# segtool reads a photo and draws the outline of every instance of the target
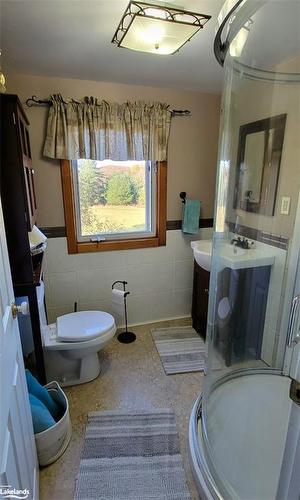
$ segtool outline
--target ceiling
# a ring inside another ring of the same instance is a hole
[[[216,19],[224,0],[169,0],[168,5],[213,16],[200,32],[176,54],[172,56],[161,56],[121,49],[110,42],[128,2],[127,0],[0,0],[1,12],[1,45],[3,57],[3,68],[6,73],[14,72],[90,80],[107,81],[213,92],[218,92],[221,88],[223,72],[213,56],[213,42],[216,25]]]

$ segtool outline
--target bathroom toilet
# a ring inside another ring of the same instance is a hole
[[[84,383],[92,380],[98,376],[101,370],[98,352],[110,342],[116,333],[116,327],[114,317],[108,313],[100,311],[81,311],[63,315],[57,318],[56,324],[47,325],[45,321],[45,316],[43,313],[44,305],[40,309],[40,319],[47,381],[55,380],[59,382],[61,386],[69,386]]]

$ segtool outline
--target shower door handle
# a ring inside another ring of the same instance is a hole
[[[291,347],[293,343],[297,343],[300,339],[300,335],[299,333],[295,335],[294,334],[295,326],[297,323],[297,315],[300,302],[300,293],[293,298],[291,308],[288,324],[287,341],[287,347]]]

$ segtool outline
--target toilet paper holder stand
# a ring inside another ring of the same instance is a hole
[[[127,281],[117,280],[112,284],[112,288],[113,290],[116,284],[120,284],[123,286],[124,296],[124,305],[125,327],[125,331],[122,332],[118,334],[117,339],[118,337],[119,342],[124,343],[131,343],[135,341],[136,339],[136,335],[132,332],[128,331],[128,326],[127,305],[127,296],[131,293],[128,291],[126,291],[126,286],[128,283]]]

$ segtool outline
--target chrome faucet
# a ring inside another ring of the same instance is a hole
[[[236,237],[231,240],[231,244],[244,249],[248,249],[253,248],[254,244],[252,241],[251,244],[247,238],[238,236],[239,237]]]

